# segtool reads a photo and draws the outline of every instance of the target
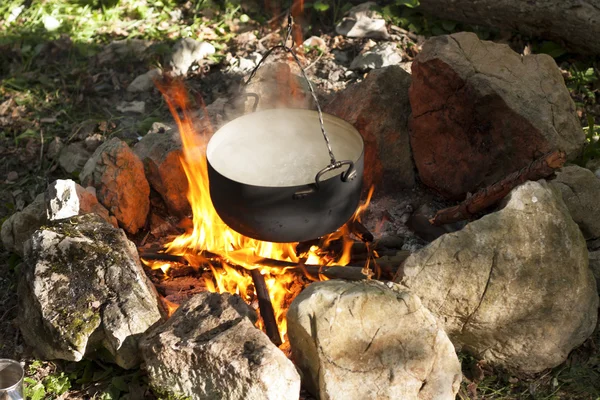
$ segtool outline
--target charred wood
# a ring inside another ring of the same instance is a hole
[[[350,220],[347,224],[351,232],[362,241],[367,243],[373,242],[374,238],[373,234],[358,220]]]
[[[265,279],[258,269],[251,270],[251,274],[255,288],[255,291],[258,299],[260,314],[264,323],[266,332],[268,337],[276,346],[280,346],[282,342],[276,320],[272,304],[266,284]]]

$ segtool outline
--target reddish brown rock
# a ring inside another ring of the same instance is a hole
[[[99,147],[85,165],[80,175],[80,179],[83,186],[92,186],[96,188],[98,201],[107,208],[116,218],[120,226],[128,232],[133,234],[144,226],[149,209],[149,197],[150,187],[145,177],[143,164],[131,150],[126,143],[117,138],[113,138]]]
[[[191,211],[187,198],[188,186],[188,182],[180,160],[182,156],[181,143],[174,139],[172,133],[148,133],[141,141],[134,146],[134,152],[141,159],[143,163],[146,176],[152,188],[158,192],[165,203],[170,212],[179,216],[185,215]]]
[[[573,103],[560,72],[552,58],[544,54],[521,56],[507,46],[479,40],[473,33],[458,33],[447,36],[439,36],[428,40],[412,65],[413,79],[409,94],[412,112],[410,139],[414,158],[421,180],[427,185],[446,197],[458,199],[523,167],[547,151],[562,148],[571,160],[579,154],[585,139]]]
[[[364,188],[374,185],[378,191],[388,192],[400,188],[412,187],[415,182],[415,176],[409,141],[408,122],[410,111],[408,89],[411,79],[410,75],[397,65],[372,71],[363,82],[351,86],[335,95],[324,107],[324,111],[343,119],[356,127],[365,141],[365,157]]]

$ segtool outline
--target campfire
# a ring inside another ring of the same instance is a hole
[[[397,66],[379,69],[332,96],[322,110],[307,78],[314,103],[304,109],[291,101],[280,111],[267,96],[281,94],[278,89],[255,90],[262,108],[231,119],[226,106],[240,112],[234,97],[216,98],[206,109],[201,98],[191,96],[181,81],[166,79],[157,84],[177,125],[181,144],[168,133],[169,128],[153,129],[132,147],[117,136],[99,146],[83,168],[77,181],[57,180],[36,201],[2,225],[2,240],[23,255],[18,288],[18,324],[24,340],[45,360],[77,360],[101,356],[126,369],[143,367],[154,391],[204,398],[299,400],[306,390],[318,398],[453,399],[463,378],[457,350],[470,353],[477,363],[532,374],[557,366],[595,330],[599,293],[589,264],[598,260],[598,233],[595,203],[600,186],[594,173],[576,166],[563,166],[577,149],[579,129],[569,138],[547,136],[565,130],[558,122],[573,119],[571,104],[549,97],[550,89],[566,92],[559,72],[542,57],[517,55],[505,46],[482,42],[473,33],[432,38],[413,63],[413,76]],[[251,148],[219,150],[219,166],[213,161],[223,133],[243,134],[243,147],[265,132],[258,144],[283,143],[273,157],[296,153],[325,156],[308,169],[293,167],[305,174],[298,183],[279,169],[280,159],[267,157]],[[320,194],[346,196],[327,184],[336,183],[357,189],[334,227],[320,219],[335,207],[322,204]],[[285,188],[285,210],[304,223],[303,204],[314,210],[311,227],[272,222],[277,211],[263,194],[275,193]],[[254,186],[260,194],[261,222],[271,236],[245,229],[233,219],[258,218],[244,197]],[[342,151],[335,146],[337,127],[361,143],[360,157]],[[218,168],[228,164],[263,177],[264,184],[229,176]],[[309,116],[310,128],[283,118],[277,124],[263,115]],[[317,136],[298,135],[296,143],[275,135],[295,130]],[[303,234],[296,238],[272,233],[285,226]],[[213,120],[231,120],[214,132],[208,122]],[[215,172],[226,178],[216,192]],[[294,90],[291,78],[278,87]],[[467,57],[466,49],[477,49],[478,57]],[[229,195],[229,180],[240,185]],[[274,71],[290,71],[286,62]],[[553,75],[557,85],[546,86]],[[236,209],[229,215],[223,204]]]
[[[326,280],[336,276],[334,271],[349,264],[354,241],[351,236],[354,231],[366,244],[362,246],[367,255],[362,257],[363,266],[347,267],[358,279],[373,275],[369,267],[370,258],[379,255],[367,245],[374,239],[360,222],[362,212],[367,208],[373,191],[371,187],[365,203],[359,206],[349,222],[338,230],[319,239],[302,243],[272,243],[249,238],[233,230],[222,221],[211,202],[206,153],[207,143],[213,132],[210,126],[203,132],[197,132],[187,92],[181,82],[172,82],[168,85],[159,85],[179,129],[183,150],[182,164],[189,184],[188,198],[193,213],[193,228],[165,245],[161,252],[150,254],[142,252],[141,256],[144,263],[153,270],[159,270],[164,279],[182,274],[172,271],[183,268],[187,272],[201,275],[207,291],[222,293],[227,292],[239,295],[249,304],[258,303],[260,316],[259,325],[277,345],[284,343],[287,330],[285,313],[293,298],[311,281]],[[178,308],[177,299],[168,296],[163,299],[170,315]]]

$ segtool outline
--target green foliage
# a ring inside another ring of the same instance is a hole
[[[323,12],[327,11],[330,7],[330,4],[321,0],[316,0],[312,5],[312,6],[315,10],[319,12]]]
[[[24,389],[26,397],[35,400],[54,398],[67,392],[71,387],[71,382],[68,376],[63,371],[59,374],[52,374],[47,376],[40,381],[36,381],[35,379],[28,377],[24,378]],[[37,368],[38,362],[41,367],[41,363],[37,361],[30,366],[30,372],[33,368]]]
[[[550,41],[544,41],[539,44],[533,48],[533,53],[538,53],[547,54],[556,59],[566,54],[567,52],[560,44]]]
[[[46,393],[45,387],[42,382],[36,382],[33,378],[25,377],[24,380],[24,394],[27,399],[35,400],[39,400],[43,399]]]
[[[586,142],[584,146],[583,152],[580,158],[577,162],[580,166],[585,167],[590,160],[600,160],[600,125],[596,125],[594,119],[593,115],[588,115],[587,120],[589,125],[583,128],[586,138]]]
[[[326,25],[335,25],[342,17],[345,12],[352,8],[352,4],[343,0],[317,0],[313,2],[311,1],[304,3],[304,9],[309,13],[314,10],[312,17],[314,23],[317,20]]]
[[[395,5],[400,6],[404,6],[410,8],[415,8],[419,6],[420,4],[419,0],[395,0]]]
[[[420,35],[428,36],[432,36],[448,34],[460,31],[471,31],[476,33],[480,38],[485,40],[490,38],[491,33],[490,29],[458,23],[457,21],[445,20],[424,14],[418,7],[420,4],[418,0],[396,0],[394,3],[376,8],[388,22]]]
[[[27,398],[36,400],[47,399],[56,399],[73,388],[80,390],[87,388],[93,388],[94,398],[98,399],[115,400],[128,397],[141,398],[146,391],[148,386],[143,373],[138,370],[123,370],[117,366],[90,360],[84,360],[77,363],[66,363],[61,368],[61,372],[56,372],[43,376],[47,369],[57,369],[53,364],[39,361],[32,362],[28,369],[28,376],[24,380],[24,389]]]
[[[218,25],[223,29],[216,33],[227,33],[224,22],[240,14],[241,6],[231,1],[219,2],[222,6],[216,7],[207,1],[193,1],[193,9],[183,14],[176,0],[119,1],[115,0],[48,0],[42,1],[10,0],[0,2],[0,19],[7,22],[0,25],[0,45],[13,43],[15,38],[31,40],[38,43],[43,41],[54,40],[65,34],[73,41],[86,43],[102,41],[106,42],[114,38],[139,38],[159,40],[196,36],[208,22],[202,19],[202,14],[208,10],[215,20],[209,22]],[[181,15],[179,23],[173,23],[177,15]],[[243,19],[249,20],[247,14]],[[143,29],[139,29],[143,22]]]
[[[582,96],[582,100],[587,103],[596,104],[596,94],[598,81],[598,75],[596,69],[592,66],[578,66],[574,64],[569,67],[568,76],[566,79],[566,84],[570,91],[577,95]]]

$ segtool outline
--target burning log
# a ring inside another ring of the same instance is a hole
[[[266,258],[261,258],[255,262],[266,267],[278,269],[287,268],[289,272],[303,273],[308,274],[314,277],[321,275],[329,279],[343,279],[353,281],[365,279],[365,275],[361,273],[364,267],[363,265],[357,265],[353,264],[345,266],[335,265],[328,266],[304,264]],[[382,269],[382,275],[376,279],[383,280],[391,280],[396,272],[400,267],[402,263],[411,253],[407,251],[397,251],[393,253],[386,253],[380,259],[375,259],[375,263]],[[204,268],[208,268],[208,264],[195,266],[187,266],[185,263],[186,267],[180,268],[170,269],[168,273],[172,278],[194,273],[196,269]],[[143,253],[139,256],[146,260],[156,260],[152,257],[158,254],[161,256],[165,253]],[[173,262],[180,262],[185,261],[182,256],[172,256]],[[231,262],[224,261],[232,266],[242,268]],[[165,257],[160,257],[160,261],[164,261]]]
[[[529,180],[533,181],[545,178],[553,174],[555,170],[562,167],[566,160],[566,153],[560,150],[556,150],[548,153],[533,162],[528,166],[507,176],[503,179],[479,191],[456,206],[440,210],[428,221],[433,225],[438,226],[471,218],[480,212],[495,204],[505,197],[515,187]]]
[[[172,262],[185,265],[189,265],[187,261],[183,256],[174,255],[166,253],[140,253],[139,255],[142,259],[154,261],[159,261]]]
[[[184,265],[190,265],[190,262],[186,256],[169,254],[160,252],[156,253],[153,252],[145,253],[138,249],[140,258],[155,261],[159,261],[172,262]],[[208,260],[219,260],[222,258],[218,254],[206,251],[202,251],[195,255],[189,255],[189,257],[193,259]]]
[[[347,224],[351,232],[363,242],[373,242],[374,238],[373,234],[358,220],[350,220]]]
[[[258,269],[251,270],[251,274],[255,288],[255,291],[257,295],[261,317],[262,317],[267,335],[272,342],[277,346],[281,346],[282,342],[279,330],[277,324],[272,303],[269,294],[264,277],[263,276]]]
[[[368,253],[370,249],[376,251],[380,254],[393,250],[400,250],[404,244],[404,240],[400,237],[396,236],[384,236],[386,237],[379,238],[370,243],[366,243],[362,241],[353,241],[352,246],[352,260],[359,259],[357,260],[364,259],[363,254]],[[337,254],[342,252],[344,247],[344,240],[340,239],[332,241],[326,245],[324,244],[323,239],[316,239],[298,243],[295,251],[298,256],[309,251],[312,246],[317,246],[331,253]]]

